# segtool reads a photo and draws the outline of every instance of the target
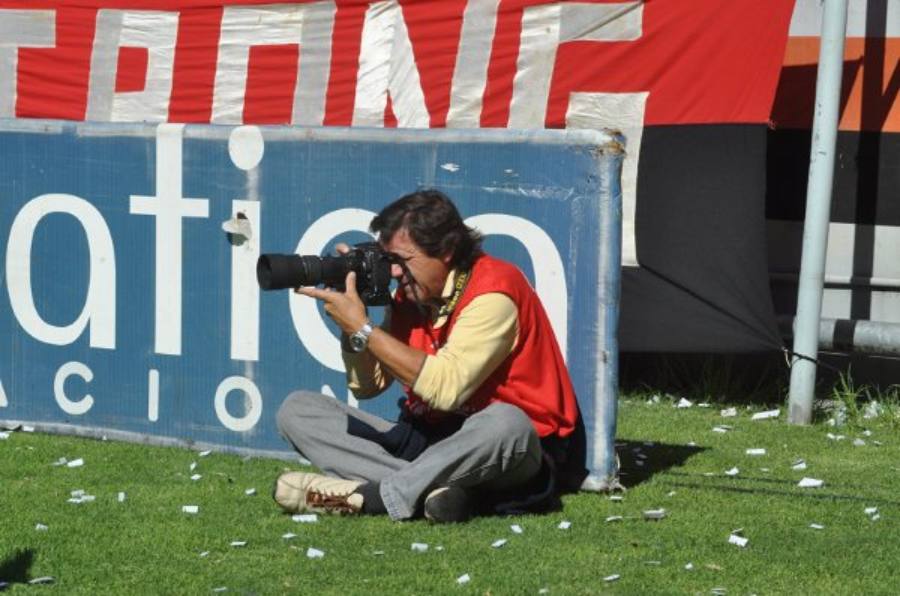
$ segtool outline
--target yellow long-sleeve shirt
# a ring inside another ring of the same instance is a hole
[[[476,297],[460,312],[444,346],[439,349],[436,355],[428,355],[413,384],[413,391],[434,409],[451,412],[460,407],[514,349],[518,338],[517,306],[509,297],[501,293],[488,293]],[[373,397],[381,393],[391,385],[394,379],[369,351],[358,353],[343,351],[342,355],[346,366],[348,386],[357,398],[363,399]],[[454,283],[458,272],[454,270],[448,276],[442,294],[443,299],[449,299],[454,290]],[[448,317],[444,316],[434,321],[435,328],[444,325]],[[389,332],[390,321],[388,316],[381,327]]]

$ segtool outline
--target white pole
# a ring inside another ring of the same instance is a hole
[[[824,6],[817,80],[807,196],[793,351],[789,398],[789,422],[793,424],[810,424],[812,416],[812,406],[816,375],[816,364],[805,358],[816,358],[818,353],[818,334],[821,309],[833,177],[847,15],[847,0],[824,0]]]

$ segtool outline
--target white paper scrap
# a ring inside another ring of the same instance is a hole
[[[500,548],[504,546],[507,542],[507,540],[505,539],[499,539],[494,541],[491,545],[494,548]]]
[[[197,462],[195,461],[189,465],[189,471],[193,472],[196,468],[197,466]]]
[[[71,497],[79,498],[86,494],[85,490],[80,489],[76,489],[78,490],[73,490],[69,493]]]
[[[292,532],[287,532],[281,536],[282,538],[283,539],[288,540],[293,538],[297,536],[298,535]]]
[[[799,459],[792,464],[791,467],[793,470],[800,471],[807,469],[807,465],[804,459]]]
[[[766,449],[764,448],[750,448],[745,450],[747,455],[756,456],[765,455],[766,453]]]
[[[201,479],[203,475],[199,474],[194,474],[189,478],[193,481],[197,481]]]
[[[377,550],[372,552],[372,554],[375,556],[381,556],[385,554],[385,551],[381,550]]]
[[[880,519],[880,514],[876,514],[870,517],[871,522],[872,521],[876,521]]]
[[[64,457],[60,457],[57,461],[51,464],[51,465],[55,466],[59,466],[64,465],[66,464],[68,460]]]
[[[877,507],[866,507],[863,512],[867,515],[874,515],[878,513],[878,511]]]
[[[230,546],[235,547],[243,547],[247,545],[247,541],[245,541],[235,540],[230,543]]]
[[[818,488],[824,485],[824,481],[823,480],[806,477],[803,477],[799,482],[797,486],[803,488]]]
[[[610,501],[618,502],[622,502],[623,500],[623,496],[619,495],[612,495],[608,497]]]
[[[867,437],[871,437],[872,435],[872,431],[868,429],[866,429],[862,431],[862,434]]]
[[[67,467],[72,468],[80,467],[84,465],[84,460],[81,458],[77,458],[77,459],[70,461],[65,464]]]
[[[618,574],[614,574],[604,577],[604,582],[610,583],[616,581],[620,579],[620,575]]]
[[[8,432],[0,432],[0,440],[4,440],[8,439],[10,435],[9,434]]]
[[[682,397],[676,404],[676,408],[689,408],[693,406],[694,405],[692,401],[685,399],[687,398]]]
[[[464,584],[468,583],[471,579],[470,575],[467,573],[457,578],[457,584],[463,585]]]
[[[443,551],[444,549],[445,548],[441,545],[437,545],[435,548],[436,551]]]
[[[720,410],[720,415],[723,417],[733,417],[737,416],[737,410],[734,406],[730,408]]]
[[[38,531],[46,531],[48,530],[48,526],[44,524],[38,522],[35,526],[35,530]]]
[[[117,499],[120,503],[125,501],[126,499],[126,493],[121,491],[117,493]]]
[[[521,526],[517,524],[514,524],[510,526],[511,531],[516,534],[522,534],[524,530]]]
[[[751,420],[760,420],[767,419],[776,418],[780,416],[780,409],[775,409],[756,413],[751,416]]]
[[[666,511],[665,508],[646,510],[643,511],[643,516],[645,520],[660,520],[666,517]]]
[[[317,514],[296,514],[292,515],[292,521],[300,523],[315,523],[319,520]]]
[[[750,539],[734,534],[729,535],[729,543],[734,544],[740,547],[746,547]]]
[[[689,563],[685,564],[684,569],[689,571],[694,569],[694,566],[692,562],[687,562]]]
[[[668,492],[666,496],[668,497],[672,497],[676,495],[677,494],[675,490]]]
[[[619,515],[615,515],[611,516],[608,516],[605,520],[606,523],[621,521],[624,519],[623,516]]]
[[[221,586],[212,589],[212,592],[217,593],[221,593],[226,591],[229,589],[225,586]]]
[[[710,408],[711,406],[712,405],[708,402],[702,402],[696,405],[701,408]]]
[[[317,549],[313,547],[308,547],[306,554],[307,557],[311,559],[319,558],[323,558],[325,556],[325,552],[321,550]]]
[[[208,556],[209,556],[210,552],[208,551],[202,551],[199,555],[200,558],[204,558]]]
[[[183,513],[192,514],[197,514],[199,511],[199,506],[195,505],[183,505],[182,507],[182,511]]]
[[[428,549],[428,544],[424,543],[412,543],[411,546],[411,550],[415,552],[426,552]]]
[[[729,430],[730,429],[724,426],[716,426],[712,428],[713,433],[714,432],[723,434],[728,432]]]
[[[43,576],[41,577],[35,578],[28,581],[28,584],[34,585],[45,584],[52,584],[55,580],[52,576]]]
[[[733,467],[723,473],[728,476],[736,476],[739,474],[739,470],[737,467]]]
[[[205,457],[211,454],[211,450],[205,450],[198,453],[199,457]]]
[[[459,171],[460,167],[459,165],[454,163],[449,162],[440,165],[440,168],[446,171],[452,172],[456,172]]]
[[[569,521],[563,520],[565,521],[561,521],[557,527],[561,530],[568,530],[571,526],[571,522]]]
[[[244,491],[245,495],[250,496],[252,496],[256,494],[256,489],[254,488],[249,488]]]
[[[812,529],[817,530],[822,530],[826,527],[825,526],[817,523],[812,523],[808,526]]]
[[[864,446],[867,444],[864,440],[860,438],[856,438],[855,440],[854,438],[853,445],[856,446]]]

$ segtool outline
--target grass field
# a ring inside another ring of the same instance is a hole
[[[896,594],[900,589],[900,439],[886,420],[860,421],[872,425],[791,427],[779,420],[750,421],[750,411],[739,405],[737,417],[722,418],[719,410],[725,407],[676,409],[668,402],[652,405],[636,398],[620,401],[619,448],[627,491],[620,502],[593,493],[565,497],[564,510],[546,515],[480,519],[458,526],[434,526],[422,521],[395,523],[383,518],[320,518],[314,523],[299,523],[278,512],[269,495],[272,479],[286,466],[284,462],[145,446],[18,432],[0,441],[0,576],[11,593],[110,594],[207,594],[219,591],[241,594],[709,594],[723,589],[727,594]],[[665,508],[667,516],[659,521],[644,521],[643,510]],[[748,541],[744,547],[729,543],[729,535],[738,528]],[[821,488],[798,488],[804,476],[825,481]],[[68,503],[76,489],[96,498],[91,502]],[[61,458],[84,460],[83,466],[52,465]],[[53,576],[53,583],[29,586],[28,579]],[[322,558],[308,558],[309,547],[325,552]],[[198,505],[197,514],[182,513],[183,505]],[[428,544],[427,552],[413,551],[411,543]],[[765,455],[747,455],[746,449],[765,449]],[[805,471],[791,468],[800,459],[806,460]],[[734,427],[723,433],[711,429],[722,424]]]

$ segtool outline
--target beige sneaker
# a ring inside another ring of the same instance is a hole
[[[313,473],[287,472],[278,477],[273,488],[273,498],[285,511],[293,513],[304,512],[347,514],[357,514],[362,510],[363,496],[354,492],[363,482],[346,480]]]

